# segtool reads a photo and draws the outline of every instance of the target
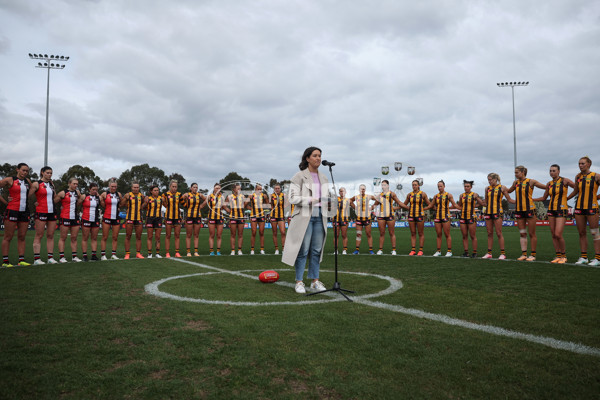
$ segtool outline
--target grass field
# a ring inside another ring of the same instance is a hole
[[[399,399],[403,398],[502,399],[600,398],[600,269],[568,264],[558,266],[543,261],[530,263],[492,260],[396,256],[339,256],[341,286],[355,291],[354,302],[336,301],[340,296],[300,296],[293,292],[293,273],[278,256],[193,257],[180,260],[154,259],[0,268],[0,399],[167,399],[215,398],[280,399]],[[538,260],[551,260],[554,251],[547,228],[539,227]],[[504,228],[509,259],[520,255],[517,228]],[[569,260],[575,261],[579,253],[576,228],[566,227]],[[276,284],[262,284],[255,278],[265,269],[278,269],[282,279]],[[329,288],[334,281],[332,254],[323,260],[321,278]],[[410,251],[408,229],[397,229],[399,255]],[[434,229],[427,229],[426,255],[435,252]],[[463,253],[460,231],[453,229],[454,255]],[[479,230],[479,254],[485,253],[486,240],[483,228]],[[201,231],[201,249],[206,253],[207,231]],[[229,253],[229,232],[224,232],[224,255]],[[273,253],[270,231],[266,233],[267,253]],[[156,296],[152,290],[189,301]],[[333,252],[332,235],[328,237],[327,253]],[[249,231],[246,231],[245,250],[249,250]],[[349,250],[353,250],[354,234],[351,230]]]

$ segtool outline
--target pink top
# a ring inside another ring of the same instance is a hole
[[[313,179],[313,197],[320,199],[321,197],[321,187],[318,173],[316,172],[311,172],[311,175]],[[316,207],[320,207],[321,206],[321,202],[319,201],[313,205]]]

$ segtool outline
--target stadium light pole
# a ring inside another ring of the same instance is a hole
[[[48,130],[49,108],[49,91],[50,69],[64,69],[65,65],[59,63],[64,62],[69,60],[68,56],[53,55],[29,53],[30,58],[39,61],[35,68],[43,68],[47,69],[47,87],[46,110],[45,137],[44,166],[48,166]]]
[[[503,83],[497,83],[497,87],[511,87],[512,93],[513,118],[513,130],[514,152],[514,166],[516,169],[517,163],[517,157],[516,134],[516,122],[515,113],[514,90],[514,86],[528,86],[530,82],[505,82]]]

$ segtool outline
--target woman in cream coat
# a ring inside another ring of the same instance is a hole
[[[310,147],[305,150],[299,167],[301,171],[294,175],[292,179],[289,194],[289,203],[296,205],[289,224],[286,242],[282,257],[282,262],[296,268],[296,281],[295,292],[300,293],[306,293],[305,286],[302,280],[307,259],[309,260],[308,279],[312,279],[311,288],[317,291],[327,290],[319,280],[319,270],[323,255],[327,232],[328,182],[326,176],[318,171],[321,161],[321,150],[316,147]]]

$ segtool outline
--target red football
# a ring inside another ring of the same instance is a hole
[[[273,283],[279,280],[279,274],[275,271],[271,270],[267,270],[260,273],[259,278],[260,281],[264,283]]]

